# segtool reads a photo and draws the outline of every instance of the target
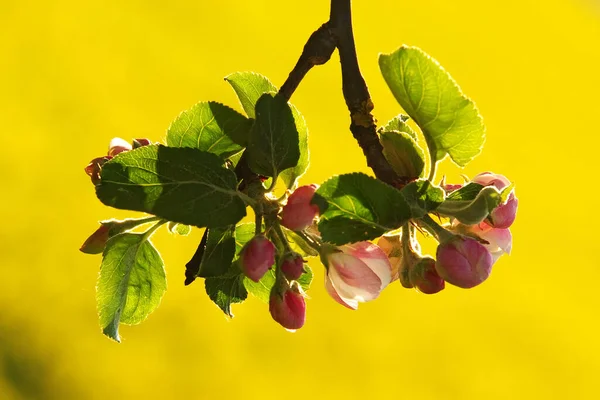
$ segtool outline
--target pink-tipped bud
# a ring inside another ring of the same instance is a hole
[[[287,287],[282,290],[277,290],[277,284],[271,292],[269,304],[269,310],[273,319],[285,328],[289,330],[294,330],[299,329],[304,325],[306,314],[306,307],[305,300],[296,282],[294,282],[291,287]]]
[[[118,154],[131,150],[132,150],[132,145],[124,140],[124,139],[116,137],[112,139],[109,145],[108,156],[114,157]]]
[[[98,184],[101,179],[101,175],[100,175],[103,164],[113,158],[110,156],[101,157],[95,158],[84,168],[85,173],[90,177],[93,184]]]
[[[109,238],[110,225],[106,224],[101,224],[99,228],[84,242],[80,249],[81,252],[88,254],[98,254],[102,253]]]
[[[492,211],[487,219],[488,223],[493,227],[503,229],[508,228],[512,225],[516,218],[516,214],[518,206],[518,201],[513,190],[509,195],[507,200]],[[511,183],[505,176],[488,172],[484,172],[474,177],[473,182],[486,186],[494,186],[500,191],[508,187]]]
[[[287,203],[282,210],[282,225],[291,230],[298,231],[305,229],[311,225],[314,219],[319,214],[319,207],[310,203],[318,186],[313,184],[310,185],[300,187],[293,192],[289,197]]]
[[[437,249],[437,260],[435,268],[440,277],[447,282],[453,285],[463,288],[471,288],[480,284],[488,278],[490,274],[493,261],[491,254],[483,245],[476,240],[471,238],[459,236],[453,236],[452,238],[439,245]]]
[[[440,277],[435,268],[436,262],[432,257],[423,257],[410,271],[410,280],[413,286],[421,292],[425,294],[434,294],[439,292],[445,288],[445,281]]]
[[[275,261],[275,255],[276,249],[272,242],[263,235],[258,235],[254,237],[247,243],[242,251],[241,260],[242,269],[247,277],[256,282],[260,281],[266,272],[271,268]]]
[[[285,276],[289,280],[295,280],[299,279],[301,275],[305,272],[304,267],[304,261],[302,257],[296,253],[285,258],[281,265],[281,269]]]
[[[137,138],[139,139],[134,139],[132,143],[134,149],[141,147],[147,146],[153,143],[148,139],[146,138]]]

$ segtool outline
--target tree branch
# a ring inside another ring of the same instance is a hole
[[[325,23],[310,36],[297,63],[278,92],[289,101],[292,95],[304,77],[313,66],[325,64],[328,61],[335,50],[336,46],[335,41],[330,31],[327,23]]]
[[[351,0],[331,0],[331,6],[329,26],[335,38],[337,47],[339,51],[342,74],[342,85],[344,97],[351,117],[350,129],[366,157],[368,166],[373,170],[377,178],[393,186],[400,188],[408,183],[410,179],[406,177],[401,177],[397,175],[383,154],[383,148],[379,140],[375,118],[371,113],[374,107],[365,81],[360,71],[356,51],[352,27],[351,10]]]

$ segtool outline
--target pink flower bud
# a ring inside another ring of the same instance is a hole
[[[285,328],[289,330],[295,330],[300,328],[304,325],[306,313],[306,307],[305,300],[301,292],[296,283],[289,287],[285,288],[282,293],[274,287],[270,294],[269,309],[270,313],[273,319]]]
[[[134,149],[152,144],[150,140],[146,138],[137,138],[139,139],[134,139],[132,143],[133,145],[133,149]]]
[[[502,254],[510,254],[512,246],[512,236],[509,229],[495,228],[482,221],[479,225],[469,226],[463,230],[469,234],[474,234],[484,241],[488,242],[487,244],[483,243],[483,245],[490,251],[494,264]]]
[[[262,235],[258,235],[254,237],[247,243],[242,251],[241,260],[241,265],[244,272],[247,277],[256,282],[260,281],[266,272],[271,268],[275,261],[275,247],[272,242]]]
[[[301,275],[305,272],[304,269],[304,261],[302,257],[296,253],[285,258],[281,265],[281,269],[284,274],[288,280],[295,280],[299,279]]]
[[[342,246],[326,254],[324,258],[328,269],[325,283],[328,293],[339,303],[351,309],[357,309],[359,302],[365,302],[377,298],[379,294],[392,280],[392,268],[387,256],[378,246],[366,241]]]
[[[287,203],[282,210],[282,225],[291,230],[298,231],[302,230],[311,225],[314,219],[319,214],[319,207],[310,203],[318,186],[313,184],[310,185],[300,187],[293,192],[289,197]]]
[[[88,254],[97,254],[102,253],[109,238],[110,225],[106,224],[101,224],[99,228],[84,242],[80,249],[81,252]]]
[[[413,286],[417,288],[421,292],[425,294],[434,294],[439,292],[445,288],[445,283],[444,281],[435,270],[436,261],[430,257],[424,257],[410,270],[410,280]]]
[[[479,285],[489,277],[493,261],[491,254],[483,245],[476,240],[471,238],[459,236],[453,236],[452,238],[439,245],[437,249],[437,260],[435,268],[440,277],[447,282],[453,285],[463,288],[470,288]]]
[[[508,199],[502,204],[495,208],[490,214],[487,220],[493,227],[502,229],[509,228],[515,220],[518,206],[518,201],[513,190],[509,195]],[[484,172],[474,177],[473,182],[486,186],[494,186],[500,191],[511,185],[511,183],[505,176],[488,172]]]
[[[132,145],[124,140],[124,139],[116,137],[112,139],[109,145],[108,156],[114,157],[115,156],[120,153],[127,151],[132,150]]]
[[[102,165],[108,161],[113,158],[110,156],[103,157],[99,157],[92,160],[90,162],[84,169],[85,173],[90,177],[93,184],[98,184],[101,179],[100,172],[101,174]]]

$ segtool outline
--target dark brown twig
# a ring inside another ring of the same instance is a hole
[[[383,155],[383,149],[377,133],[376,121],[371,112],[374,107],[366,84],[359,67],[353,34],[351,14],[351,0],[331,0],[331,6],[329,27],[336,41],[336,46],[339,50],[342,73],[342,85],[344,97],[351,117],[350,129],[366,157],[368,166],[373,170],[377,178],[393,186],[400,188],[409,182],[408,178],[398,176]]]

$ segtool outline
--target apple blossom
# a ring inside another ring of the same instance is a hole
[[[372,300],[378,297],[380,292],[392,281],[392,268],[387,256],[379,247],[369,242],[365,241],[342,246],[327,253],[324,258],[327,268],[327,272],[325,285],[328,292],[337,302],[351,309],[356,309],[359,302],[364,302]]]

